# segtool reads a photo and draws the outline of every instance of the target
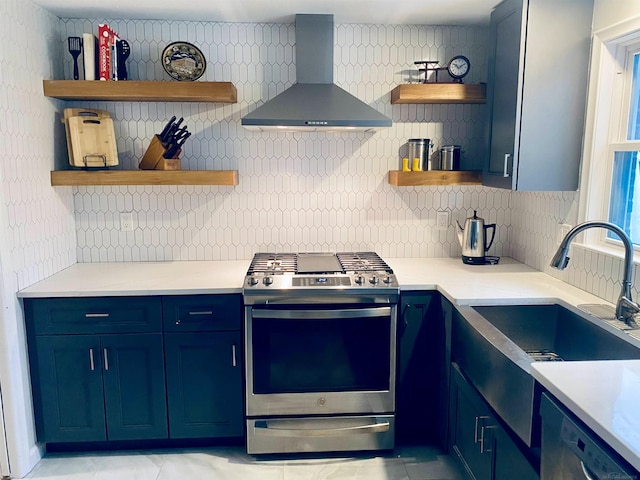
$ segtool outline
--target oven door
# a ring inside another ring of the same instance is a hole
[[[347,414],[358,413],[389,413],[395,410],[395,352],[397,312],[397,306],[320,306],[312,308],[305,306],[272,308],[246,307],[245,351],[246,357],[246,403],[248,416]]]

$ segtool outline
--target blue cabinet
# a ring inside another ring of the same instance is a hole
[[[39,441],[48,443],[227,437],[243,437],[242,352],[242,297],[237,295],[196,295],[153,297],[102,297],[24,299],[37,436]]]
[[[401,294],[398,328],[397,359],[396,418],[396,434],[398,442],[412,442],[439,441],[439,419],[443,416],[441,391],[443,391],[441,369],[444,351],[444,333],[438,292],[408,291]]]
[[[45,443],[168,438],[162,332],[161,303],[159,297],[122,297],[118,298],[48,299],[25,300],[25,306],[32,376],[32,384],[38,440]]]
[[[98,337],[87,335],[70,335],[50,336],[36,336],[31,368],[38,440],[42,442],[106,441],[106,425],[105,421],[101,364],[99,356],[100,342]]]
[[[243,435],[243,408],[241,364],[240,357],[241,334],[237,332],[204,332],[174,333],[165,335],[165,352],[166,360],[170,438],[229,437],[239,437]]]
[[[152,333],[150,334],[124,334],[104,335],[100,336],[105,406],[105,414],[107,426],[107,439],[114,440],[162,439],[168,437],[165,383],[163,360],[162,333]]]
[[[514,439],[489,406],[481,395],[467,379],[458,365],[452,361],[451,366],[451,374],[449,418],[449,449],[458,459],[470,479],[478,480],[512,480],[517,473],[518,480],[539,480],[539,459],[526,454],[517,446],[518,439]]]
[[[240,295],[204,295],[198,296],[163,297],[165,354],[170,438],[239,437],[243,435],[242,356],[242,300]]]

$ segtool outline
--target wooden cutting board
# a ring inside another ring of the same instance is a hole
[[[77,162],[75,160],[73,156],[73,148],[71,138],[71,129],[69,125],[69,119],[73,117],[93,118],[94,119],[110,118],[110,113],[104,110],[88,108],[66,108],[63,112],[63,117],[61,120],[65,126],[66,138],[68,150],[69,161],[70,165],[82,167],[84,166],[81,159]]]
[[[70,157],[70,161],[73,166],[82,167],[102,167],[118,165],[118,159],[113,122],[111,118],[84,116],[72,116],[67,119],[69,136],[71,142]]]

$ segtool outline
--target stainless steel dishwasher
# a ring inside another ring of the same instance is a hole
[[[629,464],[584,425],[574,416],[549,395],[544,393],[541,400],[540,412],[542,420],[541,480],[608,480],[612,479],[621,480],[640,479],[640,473]]]

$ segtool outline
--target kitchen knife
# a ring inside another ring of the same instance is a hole
[[[169,129],[166,133],[163,139],[164,143],[169,143],[172,138],[174,134],[178,129],[183,120],[182,116],[177,122],[173,122]]]
[[[191,134],[190,132],[187,132],[182,138],[168,148],[163,156],[166,159],[172,159]]]
[[[185,135],[188,131],[186,125],[175,131],[172,135],[172,139],[171,143],[175,143],[178,139]]]
[[[159,135],[158,133],[158,137],[160,141],[165,142],[165,138],[168,132],[176,118],[175,114],[167,123],[163,129]]]

